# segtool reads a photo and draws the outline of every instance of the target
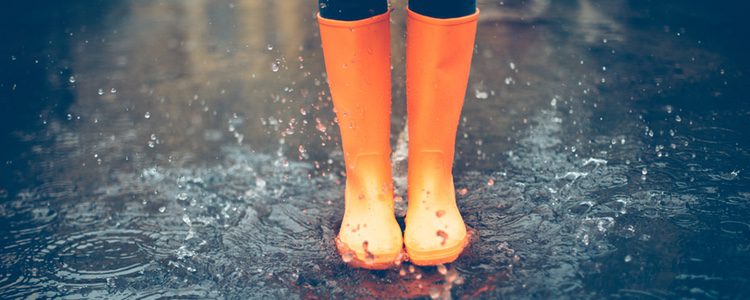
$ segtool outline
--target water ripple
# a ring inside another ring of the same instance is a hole
[[[51,242],[33,258],[35,262],[47,264],[48,277],[62,284],[75,284],[99,282],[106,282],[107,278],[131,275],[143,271],[150,263],[148,247],[144,246],[154,242],[153,237],[141,231],[120,229],[121,230],[107,230],[78,233],[62,237]]]

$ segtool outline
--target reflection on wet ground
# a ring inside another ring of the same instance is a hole
[[[459,130],[455,175],[459,207],[477,236],[462,258],[444,268],[403,266],[390,272],[348,269],[335,254],[333,242],[342,213],[343,171],[337,131],[328,97],[312,1],[188,1],[108,2],[60,5],[19,23],[40,21],[31,36],[16,33],[17,43],[3,50],[4,73],[0,85],[8,102],[0,191],[0,298],[246,298],[251,297],[340,298],[475,298],[744,298],[750,296],[750,189],[746,166],[750,165],[745,45],[716,30],[729,27],[744,32],[739,15],[701,2],[680,4],[574,1],[564,3],[537,1],[480,2],[482,14],[469,89]],[[393,4],[394,148],[403,149],[404,104],[404,14],[401,2]],[[404,176],[403,157],[396,158],[396,178]],[[398,193],[404,197],[404,182],[398,181]]]

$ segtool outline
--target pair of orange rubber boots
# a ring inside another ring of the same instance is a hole
[[[479,12],[464,17],[445,19],[431,18],[409,10],[407,21],[407,105],[409,142],[408,165],[408,207],[403,235],[395,218],[390,153],[391,70],[390,65],[390,12],[358,21],[340,21],[318,17],[329,85],[341,133],[346,170],[345,212],[336,244],[343,260],[353,266],[371,269],[385,269],[401,263],[405,246],[410,261],[417,265],[435,265],[454,261],[468,243],[467,229],[456,205],[455,191],[451,172],[454,156],[455,137],[467,84]]]

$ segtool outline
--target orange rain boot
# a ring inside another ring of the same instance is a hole
[[[478,18],[478,11],[471,15],[457,18],[440,19],[424,16],[409,10],[407,22],[407,104],[409,139],[408,178],[408,207],[404,240],[410,261],[417,265],[435,265],[454,261],[467,245],[469,238],[466,227],[456,204],[455,191],[451,171],[453,162],[456,133],[467,85]]]
[[[345,210],[340,231],[336,240],[336,245],[343,260],[353,266],[371,269],[383,269],[400,264],[403,248],[402,232],[395,218],[390,153],[390,111],[391,107],[390,46],[390,11],[380,15],[357,21],[343,21],[328,19],[318,16],[328,81],[340,129],[346,169]]]

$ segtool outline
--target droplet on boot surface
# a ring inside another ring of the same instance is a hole
[[[375,257],[368,249],[369,243],[368,241],[364,241],[363,244],[363,249],[366,255],[365,259],[365,263],[368,264],[373,264],[374,262]]]
[[[442,238],[442,240],[441,245],[445,245],[447,240],[449,236],[446,232],[442,230],[438,230],[436,233],[437,236]]]

